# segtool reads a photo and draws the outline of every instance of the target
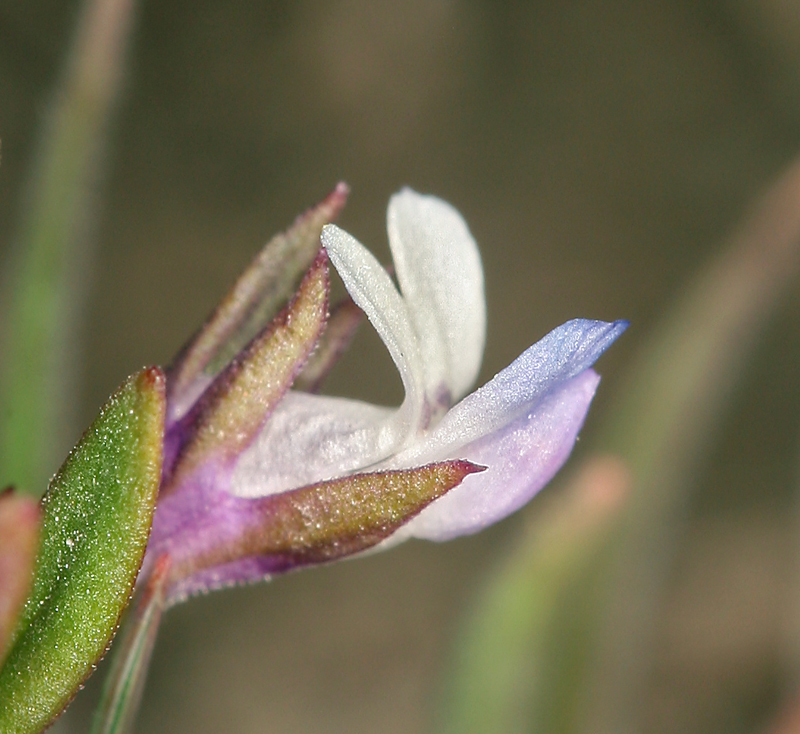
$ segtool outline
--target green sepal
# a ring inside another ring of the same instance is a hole
[[[162,491],[165,496],[180,483],[186,475],[214,456],[234,461],[256,436],[313,351],[325,327],[328,314],[329,279],[327,253],[320,248],[318,254],[291,301],[254,340],[233,359],[197,402],[187,416],[183,443],[173,471],[167,471]]]
[[[160,369],[152,367],[133,376],[113,395],[55,475],[42,502],[43,520],[32,593],[25,606],[0,675],[0,730],[5,734],[21,734],[41,731],[61,713],[107,649],[131,595],[147,544],[161,476],[165,403],[165,378]]]

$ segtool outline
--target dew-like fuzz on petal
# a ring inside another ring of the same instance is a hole
[[[560,385],[590,367],[627,327],[627,321],[607,322],[578,319],[568,322],[550,332],[483,386],[472,393],[451,409],[439,424],[426,434],[423,439],[408,447],[398,456],[398,465],[406,465],[406,462],[429,461],[431,457],[450,456],[452,451],[505,426],[519,415],[530,411],[537,403]]]

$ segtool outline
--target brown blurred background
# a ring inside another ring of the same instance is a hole
[[[141,4],[125,92],[114,126],[99,210],[96,265],[89,281],[84,373],[76,435],[122,378],[144,364],[167,362],[262,243],[343,178],[354,191],[340,223],[386,260],[384,216],[388,196],[403,184],[441,196],[460,208],[483,249],[490,330],[482,379],[488,378],[554,326],[572,317],[630,318],[633,328],[598,366],[605,378],[585,431],[590,433],[634,350],[691,276],[714,253],[755,195],[800,149],[800,3],[787,0],[628,2],[356,1],[226,2],[176,0]],[[440,546],[416,542],[388,553],[202,598],[170,611],[163,626],[138,727],[141,732],[425,732],[459,616],[520,525],[516,517],[481,535]],[[643,720],[651,733],[754,732],[785,692],[790,590],[800,585],[795,509],[800,451],[800,291],[796,287],[761,340],[760,350],[735,394],[698,482],[692,514],[663,604]],[[36,131],[47,108],[79,6],[74,2],[0,0],[0,243],[6,250],[14,235]],[[385,402],[400,400],[399,380],[375,336],[366,328],[328,385],[328,391]],[[66,716],[62,731],[82,731],[98,691],[94,679]]]

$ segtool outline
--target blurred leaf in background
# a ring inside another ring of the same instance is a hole
[[[562,708],[563,700],[554,700],[576,665],[584,664],[590,643],[591,624],[579,629],[580,617],[591,619],[592,610],[603,597],[602,585],[591,578],[592,567],[608,546],[630,489],[631,474],[620,460],[610,457],[590,458],[568,484],[562,481],[558,496],[547,498],[545,507],[529,523],[521,542],[501,569],[487,581],[480,600],[465,620],[449,678],[443,683],[446,691],[437,731],[458,734],[511,734],[515,732],[563,731],[574,724],[575,710]],[[558,634],[568,628],[571,635]]]
[[[2,320],[3,336],[2,363],[0,367],[0,478],[34,494],[40,494],[70,443],[79,379],[77,372],[82,362],[82,322],[93,257],[93,229],[99,203],[99,186],[103,178],[107,129],[118,96],[135,5],[134,0],[91,0],[83,4],[71,50],[38,143],[25,207],[3,283],[7,292]]]
[[[641,706],[643,683],[652,672],[653,629],[664,586],[680,538],[698,469],[714,437],[734,384],[740,378],[768,318],[781,304],[800,267],[800,162],[796,162],[773,186],[731,242],[686,291],[643,347],[619,393],[605,425],[591,439],[601,452],[618,456],[630,473],[631,497],[618,522],[600,535],[611,545],[601,554],[597,545],[573,538],[571,563],[561,561],[557,549],[542,548],[532,539],[507,560],[499,575],[504,580],[486,591],[461,644],[468,650],[489,645],[495,631],[517,630],[517,645],[511,640],[499,649],[522,649],[516,670],[507,671],[513,657],[468,657],[455,667],[460,686],[451,697],[447,730],[455,732],[477,718],[468,712],[486,710],[498,713],[473,731],[593,732],[611,734],[642,731]],[[543,615],[539,606],[596,594],[599,587],[604,591],[565,623],[570,609]],[[498,679],[519,681],[525,692],[512,697],[508,687],[492,685]],[[539,599],[537,607],[509,596],[513,589]],[[558,565],[555,582],[541,574],[539,564]],[[542,670],[531,676],[529,658],[537,659]],[[557,675],[571,655],[567,677]],[[505,720],[515,712],[508,727],[492,723]],[[534,537],[543,531],[537,526],[526,531]],[[520,715],[520,699],[527,703]],[[603,528],[603,515],[595,521]]]

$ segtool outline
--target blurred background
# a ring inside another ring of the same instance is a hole
[[[583,434],[589,441],[638,346],[703,265],[713,257],[754,199],[800,151],[800,4],[791,0],[491,2],[479,0],[227,2],[173,0],[140,4],[121,99],[104,152],[105,176],[96,196],[95,258],[80,282],[88,313],[79,339],[80,385],[68,448],[122,379],[144,364],[167,363],[262,244],[343,179],[353,188],[340,223],[386,261],[385,208],[389,195],[405,184],[449,200],[463,213],[482,249],[490,321],[482,382],[552,328],[570,318],[630,319],[632,328],[598,365],[603,381]],[[484,533],[440,546],[415,542],[386,553],[201,598],[170,610],[163,623],[138,725],[141,732],[427,732],[463,613],[522,529],[549,501],[543,495],[520,514]],[[800,585],[797,497],[800,490],[800,290],[794,285],[780,302],[706,446],[659,605],[639,710],[643,732],[760,732],[784,698],[795,661],[787,653],[797,625],[793,597]],[[0,0],[0,244],[6,255],[15,235],[37,131],[44,120],[77,17],[78,2]],[[366,326],[327,384],[326,391],[391,404],[401,400],[400,380],[377,338]],[[99,691],[94,677],[60,724],[62,731],[83,731]]]

